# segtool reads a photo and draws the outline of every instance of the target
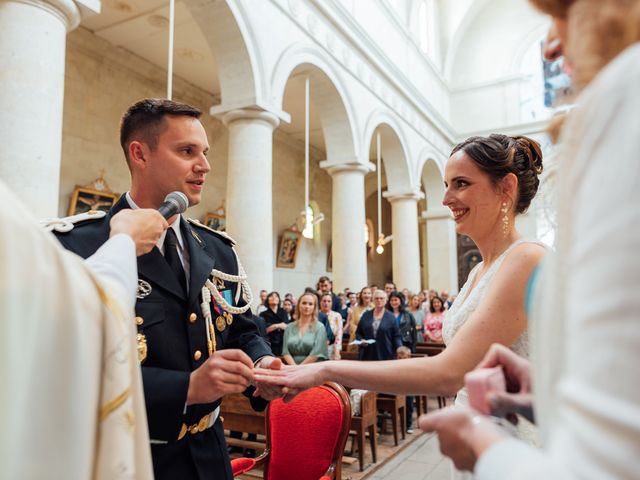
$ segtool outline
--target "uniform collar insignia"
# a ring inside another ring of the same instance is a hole
[[[190,229],[191,234],[201,247],[204,247],[204,242],[194,229]]]
[[[152,289],[151,285],[147,282],[141,279],[138,279],[138,285],[136,295],[137,299],[143,299],[149,295],[152,291]]]

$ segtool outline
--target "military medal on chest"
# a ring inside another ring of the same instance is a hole
[[[226,319],[223,315],[219,315],[215,321],[216,327],[219,332],[223,332],[225,329],[227,325]]]

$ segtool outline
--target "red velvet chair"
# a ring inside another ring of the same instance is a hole
[[[333,382],[301,392],[292,402],[286,404],[281,400],[271,401],[266,413],[266,451],[256,459],[242,458],[234,459],[231,463],[234,477],[252,469],[259,465],[264,465],[264,480],[314,480],[341,479],[341,461],[349,431],[351,416],[351,407],[348,394],[342,386]]]

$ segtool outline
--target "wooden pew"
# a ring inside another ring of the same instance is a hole
[[[223,424],[225,430],[247,433],[253,433],[264,436],[266,432],[265,417],[265,412],[256,412],[251,406],[249,399],[242,394],[238,393],[225,396],[222,401],[220,414],[222,418]],[[226,440],[229,445],[244,448],[253,449],[259,452],[265,451],[265,442],[255,442],[241,439],[231,438],[226,435]]]
[[[354,442],[357,441],[359,466],[359,470],[363,472],[364,466],[364,449],[366,432],[368,431],[372,457],[372,462],[376,464],[377,458],[377,450],[376,427],[377,420],[376,403],[377,392],[369,391],[361,397],[360,404],[360,415],[356,416],[352,416],[350,429],[354,435],[351,448],[351,455],[353,455]]]

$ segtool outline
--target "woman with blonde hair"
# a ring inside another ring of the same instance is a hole
[[[438,432],[441,450],[452,457],[457,467],[475,471],[477,479],[519,479],[638,478],[640,467],[640,392],[637,367],[640,363],[640,295],[640,268],[636,259],[640,236],[640,76],[640,0],[530,0],[554,20],[546,48],[547,57],[564,53],[574,72],[574,85],[579,92],[576,106],[562,126],[560,137],[556,253],[546,260],[530,295],[532,309],[533,365],[499,346],[493,346],[479,367],[499,366],[504,370],[509,393],[491,393],[487,398],[494,414],[534,413],[542,435],[543,450],[536,450],[506,435],[486,418],[463,410],[445,410],[420,419],[421,429]]]
[[[284,333],[282,358],[287,365],[294,365],[307,364],[327,360],[329,356],[327,342],[327,335],[325,327],[318,319],[318,297],[312,292],[306,292],[300,296],[296,305],[295,316],[295,321],[288,325]]]
[[[356,340],[356,332],[358,325],[363,313],[371,309],[372,307],[371,303],[372,299],[372,289],[366,286],[361,289],[358,295],[358,301],[357,305],[351,307],[347,320],[347,323],[349,335],[349,344]],[[350,352],[355,352],[359,351],[357,346],[353,345],[349,345],[346,350]]]

